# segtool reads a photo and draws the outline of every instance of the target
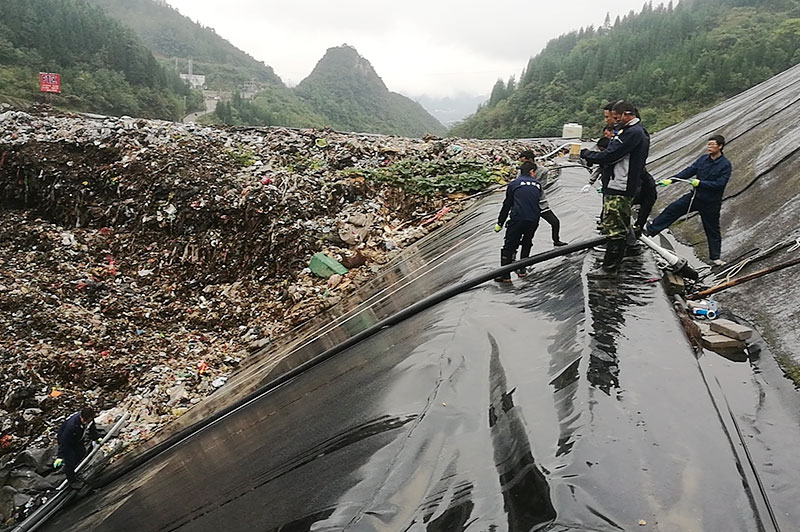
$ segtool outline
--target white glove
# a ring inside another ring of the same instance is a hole
[[[591,185],[589,184],[587,184],[583,186],[581,190],[582,193],[588,193],[591,189]]]

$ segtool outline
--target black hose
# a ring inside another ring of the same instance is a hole
[[[572,253],[588,249],[606,242],[606,237],[598,237],[591,240],[556,248],[490,271],[474,278],[443,289],[378,322],[370,327],[283,374],[242,398],[204,419],[172,436],[136,457],[101,476],[91,484],[93,488],[100,488],[118,479],[240,408],[281,386],[319,364],[381,331],[439,303],[467,291],[496,277],[510,273],[519,269]]]

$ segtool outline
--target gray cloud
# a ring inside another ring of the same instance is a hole
[[[612,18],[641,8],[643,0],[618,0],[612,3],[604,3],[593,0],[570,0],[564,3],[548,3],[532,0],[496,0],[490,3],[441,0],[391,2],[355,0],[288,2],[267,2],[252,0],[227,0],[221,10],[218,0],[167,0],[185,15],[215,30],[238,47],[273,67],[278,75],[290,82],[296,82],[308,75],[327,48],[348,42],[370,61],[391,90],[414,96],[424,94],[443,96],[461,91],[470,94],[486,94],[497,79],[519,74],[530,57],[536,55],[550,39],[584,26],[601,24],[609,11]]]

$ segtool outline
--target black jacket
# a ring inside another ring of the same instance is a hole
[[[605,151],[593,151],[585,149],[581,150],[581,157],[591,164],[599,164],[603,166],[602,178],[604,195],[620,195],[635,198],[641,187],[641,177],[649,152],[649,138],[639,119],[635,119],[616,132]]]
[[[506,196],[498,218],[498,224],[502,226],[510,215],[511,221],[538,221],[540,216],[540,210],[539,203],[541,198],[542,188],[540,183],[535,178],[528,176],[519,176],[509,183],[507,187]]]
[[[81,421],[79,412],[70,416],[61,426],[58,431],[57,442],[58,440],[58,456],[63,458],[69,454],[73,453],[77,450],[83,450],[83,437],[88,428]],[[93,440],[99,439],[99,435],[93,421],[88,424],[89,437]]]

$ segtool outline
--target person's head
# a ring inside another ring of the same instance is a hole
[[[597,147],[600,151],[604,151],[606,150],[610,142],[610,138],[604,136],[599,139],[597,143]]]
[[[537,166],[533,161],[525,161],[520,167],[520,174],[524,176],[534,176]]]
[[[523,150],[519,155],[519,159],[524,162],[531,161],[529,162],[534,162],[535,158],[535,155],[532,150]]]
[[[614,104],[612,101],[603,107],[603,117],[604,121],[608,127],[612,126],[617,122],[612,115],[612,112]]]
[[[725,142],[725,138],[721,135],[717,134],[709,137],[707,141],[707,146],[706,148],[709,155],[713,158],[718,157],[722,153]]]
[[[614,129],[612,126],[604,126],[602,134],[603,134],[603,138],[607,139],[607,140],[613,137],[613,133]]]
[[[90,407],[86,407],[81,410],[80,415],[81,419],[83,423],[87,423],[94,420],[95,414],[94,410]]]
[[[626,125],[636,118],[636,108],[631,102],[624,100],[620,100],[614,104],[612,111],[612,115],[617,121],[623,125]]]

